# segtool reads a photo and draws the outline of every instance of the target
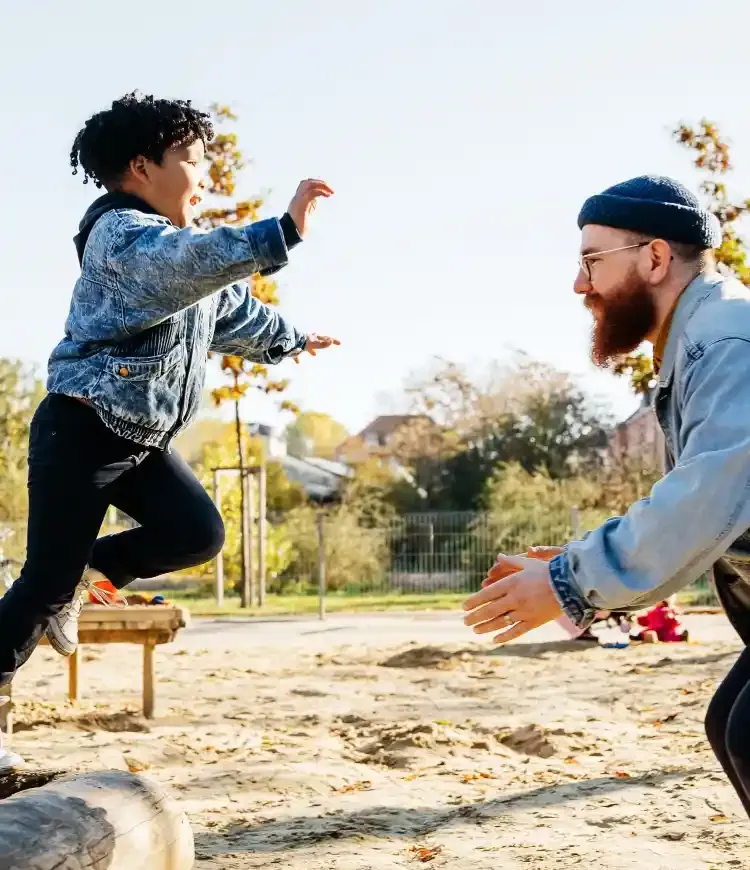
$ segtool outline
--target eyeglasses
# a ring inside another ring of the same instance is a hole
[[[578,261],[579,268],[587,277],[589,281],[592,279],[591,269],[592,259],[616,252],[644,247],[651,244],[651,240],[635,244],[629,245],[601,251],[598,251],[580,255]]]

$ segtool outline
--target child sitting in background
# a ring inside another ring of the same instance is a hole
[[[644,630],[634,635],[633,639],[649,643],[662,642],[687,642],[689,638],[689,632],[681,627],[674,603],[674,597],[660,602],[645,614],[637,617],[637,622]]]

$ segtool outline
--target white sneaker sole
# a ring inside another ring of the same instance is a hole
[[[48,641],[53,650],[63,657],[71,657],[75,652],[78,645],[77,643],[71,647],[69,641],[63,636],[57,634],[56,629],[56,621],[51,621],[48,626],[45,633]]]
[[[19,755],[6,749],[0,749],[0,773],[16,769],[25,767],[25,760]]]

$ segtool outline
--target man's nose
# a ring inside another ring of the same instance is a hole
[[[577,275],[574,282],[574,292],[580,295],[584,295],[591,290],[591,283],[589,277],[582,268],[579,268]]]

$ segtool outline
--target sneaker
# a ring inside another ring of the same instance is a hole
[[[46,636],[53,649],[61,655],[67,657],[73,655],[78,645],[78,622],[82,606],[90,594],[99,604],[112,605],[111,597],[105,592],[99,590],[95,584],[108,582],[106,576],[95,569],[88,568],[84,572],[71,600],[50,621],[46,630]]]
[[[25,766],[24,759],[19,755],[4,747],[2,729],[0,729],[0,773],[13,769]],[[0,707],[10,702],[10,697],[6,696],[0,696]]]

